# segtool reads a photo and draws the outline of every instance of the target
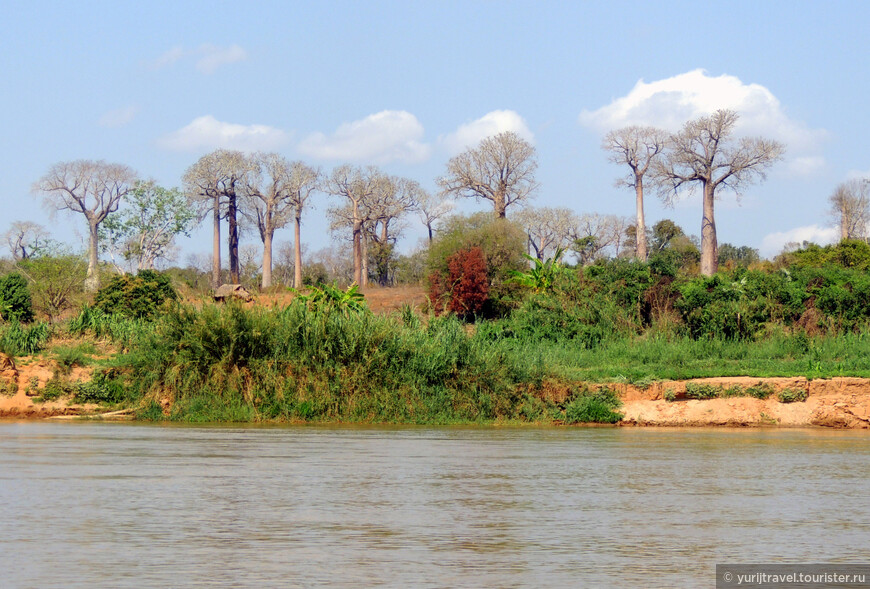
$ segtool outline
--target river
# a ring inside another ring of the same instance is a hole
[[[132,587],[713,587],[715,563],[757,562],[870,562],[870,436],[867,432],[775,429],[244,427],[197,427],[34,421],[0,423],[0,585],[13,588]]]

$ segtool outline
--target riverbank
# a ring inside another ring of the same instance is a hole
[[[624,417],[614,425],[623,426],[686,427],[726,426],[731,427],[819,427],[843,429],[870,429],[870,379],[856,378],[807,379],[802,377],[776,378],[730,377],[651,382],[646,387],[621,383],[585,384],[591,391],[605,387],[615,392],[623,404],[618,410]],[[42,367],[24,367],[18,377],[19,388],[15,396],[0,396],[0,419],[88,418],[131,419],[130,411],[109,411],[95,404],[79,404],[63,399],[37,403],[26,392],[26,384],[34,371]],[[759,388],[769,390],[770,396],[765,399],[742,396],[706,399],[687,399],[687,392],[700,387],[720,391]],[[569,391],[578,385],[567,386],[551,381],[540,392],[541,399],[556,405],[563,404],[569,399]],[[806,392],[806,399],[794,402],[781,402],[778,397],[783,391]],[[172,408],[167,404],[164,408],[168,416]]]

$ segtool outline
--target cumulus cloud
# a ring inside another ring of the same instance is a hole
[[[494,110],[475,120],[461,125],[454,132],[439,138],[440,143],[452,154],[460,153],[470,147],[475,147],[484,139],[502,132],[512,131],[531,143],[534,143],[534,136],[524,120],[517,112],[510,110]]]
[[[275,150],[286,144],[289,139],[287,132],[265,125],[244,125],[219,121],[210,115],[195,118],[191,123],[180,129],[163,137],[159,142],[164,148],[177,151],[193,151],[208,150],[220,148],[241,150],[246,152]]]
[[[133,104],[129,106],[107,112],[100,117],[98,124],[103,127],[115,128],[125,126],[133,120],[138,112],[139,108]]]
[[[405,111],[394,111],[387,110],[368,116],[363,119],[340,125],[330,136],[323,133],[313,133],[301,141],[297,147],[299,152],[312,158],[328,160],[340,160],[383,164],[395,161],[410,163],[417,163],[428,159],[431,151],[430,147],[421,141],[424,134],[424,128],[415,116]]]
[[[794,228],[787,231],[768,234],[763,238],[760,250],[760,254],[765,257],[769,257],[779,254],[783,249],[786,244],[793,243],[801,244],[804,240],[821,245],[825,245],[835,243],[839,238],[839,229],[835,227],[827,227],[814,224],[807,226]]]
[[[817,153],[827,136],[826,130],[811,129],[801,122],[789,118],[779,101],[770,90],[759,84],[747,84],[732,75],[710,76],[702,68],[650,83],[640,80],[629,93],[596,110],[583,110],[578,118],[582,125],[602,133],[628,125],[652,125],[672,131],[678,131],[685,121],[709,114],[719,109],[730,109],[740,113],[740,118],[734,132],[741,135],[759,135],[779,140],[786,145],[788,156],[794,158],[790,165],[805,172],[817,171],[824,166],[824,161]]]
[[[195,59],[195,66],[201,73],[212,74],[221,66],[242,61],[247,59],[247,53],[245,49],[236,44],[226,47],[222,47],[211,44],[202,44],[197,49],[186,49],[181,46],[176,46],[164,53],[149,64],[152,69],[160,69],[170,66],[183,59]]]

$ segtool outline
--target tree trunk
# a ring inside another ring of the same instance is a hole
[[[228,195],[228,210],[227,214],[229,227],[228,238],[230,283],[235,284],[240,284],[240,276],[238,250],[239,244],[237,213],[237,196],[233,193]]]
[[[494,196],[493,200],[494,206],[494,211],[497,218],[506,218],[506,208],[505,197],[502,192],[497,192]]]
[[[701,235],[701,266],[700,271],[703,276],[712,276],[718,269],[718,248],[716,230],[714,216],[714,192],[715,188],[713,184],[709,182],[703,182],[703,213]]]
[[[274,229],[267,227],[264,232],[263,237],[263,244],[264,248],[262,262],[262,274],[261,289],[269,288],[272,284],[272,245]]]
[[[213,226],[214,224],[213,237],[212,276],[212,289],[217,290],[221,285],[221,261],[220,238],[220,200],[216,196],[214,200],[213,219]]]
[[[294,228],[295,241],[294,250],[294,286],[298,289],[302,287],[302,268],[301,245],[301,211],[297,210]]]
[[[636,209],[637,213],[636,230],[636,258],[642,261],[647,261],[648,257],[647,237],[646,234],[643,195],[643,187],[642,178],[637,178],[635,186],[636,190]]]
[[[365,232],[361,231],[360,238],[360,244],[361,242],[360,250],[362,267],[361,268],[361,279],[360,286],[364,287],[368,285],[368,277],[369,273],[368,262],[368,238]]]
[[[433,239],[433,232],[432,223],[428,221],[427,220],[426,226],[427,224],[428,236],[428,245],[431,246]]]
[[[355,219],[353,222],[353,254],[354,276],[354,281],[357,285],[362,286],[362,262],[361,239],[361,222]]]
[[[86,292],[95,292],[99,290],[100,284],[98,264],[98,224],[89,218],[88,266],[84,285]]]

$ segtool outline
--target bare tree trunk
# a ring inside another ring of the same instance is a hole
[[[221,262],[220,239],[220,205],[219,198],[214,198],[213,221],[214,228],[213,235],[212,277],[212,288],[215,290],[221,286]]]
[[[361,247],[360,248],[362,266],[361,269],[361,279],[360,286],[364,287],[368,285],[368,277],[369,273],[368,262],[368,238],[365,232],[361,231],[360,238]]]
[[[267,229],[263,235],[263,246],[264,248],[262,262],[262,272],[261,289],[269,288],[272,284],[272,253],[273,229]]]
[[[714,216],[714,185],[709,182],[703,182],[703,213],[701,235],[701,264],[700,271],[703,276],[711,276],[716,273],[718,266],[718,248],[716,230]]]
[[[294,286],[298,289],[302,287],[302,268],[301,245],[301,211],[297,211],[295,218],[294,233],[295,237],[294,254]]]
[[[493,201],[494,205],[494,211],[497,218],[506,218],[506,210],[505,195],[500,191],[495,193]]]
[[[237,198],[234,193],[228,196],[228,210],[227,214],[229,227],[228,238],[230,283],[235,284],[240,283],[240,275],[238,251],[239,243],[237,215],[238,211],[237,204]]]
[[[84,284],[86,292],[95,292],[99,290],[100,284],[98,264],[98,232],[97,234],[98,224],[93,220],[88,218],[89,224],[88,261],[88,265],[86,279]]]
[[[355,218],[353,222],[353,254],[354,276],[354,281],[357,285],[362,286],[362,260],[361,227],[361,222]]]
[[[427,221],[426,226],[427,224],[428,236],[428,242],[429,246],[431,246],[433,239],[433,232],[432,223]]]
[[[647,261],[648,257],[647,237],[646,234],[643,196],[643,183],[642,178],[637,178],[635,186],[636,190],[636,208],[637,212],[636,231],[636,258],[642,261]]]

